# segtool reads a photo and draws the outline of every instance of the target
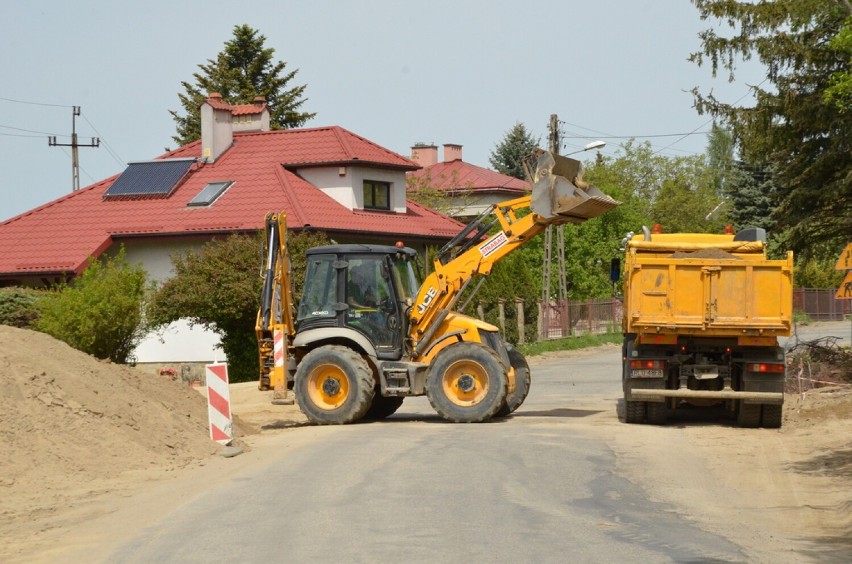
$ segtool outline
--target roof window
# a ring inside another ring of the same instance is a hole
[[[218,181],[209,183],[186,205],[191,206],[209,206],[227,190],[234,182],[232,181]]]

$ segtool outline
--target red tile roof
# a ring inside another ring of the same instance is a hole
[[[484,168],[457,159],[449,162],[441,162],[407,174],[411,178],[428,178],[430,185],[433,189],[444,191],[469,190],[476,192],[515,192],[520,195],[531,190],[527,182]]]
[[[312,228],[331,232],[438,240],[450,238],[462,228],[462,224],[410,200],[405,214],[376,211],[350,210],[293,172],[299,166],[369,166],[408,171],[417,167],[413,162],[340,127],[317,128],[234,134],[234,145],[212,164],[194,163],[188,178],[166,199],[104,199],[104,193],[118,176],[112,177],[43,205],[0,224],[0,276],[7,277],[64,272],[80,272],[90,256],[97,256],[117,240],[146,236],[176,236],[259,230],[266,213],[273,210],[286,210],[289,226],[295,229]],[[189,203],[209,182],[235,181],[211,206],[187,207]],[[199,157],[201,142],[194,142],[164,155],[159,158]]]

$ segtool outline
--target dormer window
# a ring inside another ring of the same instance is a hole
[[[209,206],[229,188],[233,183],[233,181],[219,181],[209,183],[186,205],[191,206]]]
[[[364,209],[385,210],[390,210],[390,183],[370,180],[363,181],[363,195]]]

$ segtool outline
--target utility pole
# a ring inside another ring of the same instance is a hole
[[[72,191],[76,191],[80,189],[79,174],[79,162],[78,147],[99,147],[100,139],[93,137],[89,144],[79,144],[76,129],[76,116],[80,116],[80,106],[72,106],[72,132],[70,144],[58,143],[55,136],[49,136],[49,146],[71,147],[72,153]]]
[[[553,226],[549,225],[545,230],[542,299],[545,303],[549,303],[550,295],[553,235]],[[565,263],[564,232],[564,225],[558,225],[556,229],[558,278],[559,288],[558,300],[562,301],[567,299],[567,287]],[[549,124],[549,149],[552,154],[558,155],[560,148],[558,118],[557,114],[551,114]]]

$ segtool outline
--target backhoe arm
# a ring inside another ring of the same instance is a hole
[[[287,245],[286,214],[270,212],[265,219],[265,234],[263,250],[263,265],[261,274],[264,281],[256,325],[260,367],[259,390],[274,390],[274,399],[285,399],[287,386],[286,375],[286,366],[289,345],[295,333],[293,293],[291,268]]]

